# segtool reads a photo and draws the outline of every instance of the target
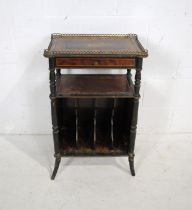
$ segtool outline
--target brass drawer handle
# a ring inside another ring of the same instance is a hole
[[[94,65],[98,65],[100,63],[98,61],[94,61]]]

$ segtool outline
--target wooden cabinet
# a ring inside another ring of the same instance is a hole
[[[128,155],[131,173],[134,177],[135,173],[134,166],[134,149],[136,133],[139,98],[139,94],[142,64],[143,58],[148,56],[147,51],[143,48],[135,34],[119,35],[69,34],[52,34],[50,43],[48,49],[44,51],[44,56],[49,59],[50,81],[50,94],[54,144],[55,154],[55,165],[51,179],[54,179],[60,164],[61,157],[66,156],[96,156],[100,155],[105,156]],[[91,74],[61,74],[63,68],[82,68],[97,69],[102,68],[127,69],[127,74],[117,74],[113,75],[109,74],[99,74],[95,75]],[[131,69],[135,70],[135,80],[132,82]]]

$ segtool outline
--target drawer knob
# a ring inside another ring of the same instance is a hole
[[[100,63],[98,61],[94,61],[94,65],[98,65]]]

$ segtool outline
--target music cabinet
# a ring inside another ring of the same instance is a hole
[[[44,51],[44,56],[49,59],[50,82],[50,92],[53,134],[55,155],[55,164],[51,179],[55,178],[62,156],[114,156],[127,155],[129,162],[131,174],[135,176],[134,163],[134,150],[136,134],[140,84],[143,58],[148,56],[147,52],[140,43],[136,34],[122,34],[118,35],[114,34],[52,34],[50,43],[48,49]],[[127,74],[62,74],[61,69],[71,69],[69,68],[78,69],[82,68],[89,69],[113,69],[127,69]],[[135,78],[132,82],[131,69],[135,69]]]

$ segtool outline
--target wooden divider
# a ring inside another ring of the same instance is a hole
[[[78,99],[75,99],[75,110],[76,124],[76,130],[75,128],[76,132],[76,148],[80,147],[79,146],[79,142],[78,129],[78,120],[79,122],[78,115],[78,106],[79,108],[78,104],[79,106]]]

